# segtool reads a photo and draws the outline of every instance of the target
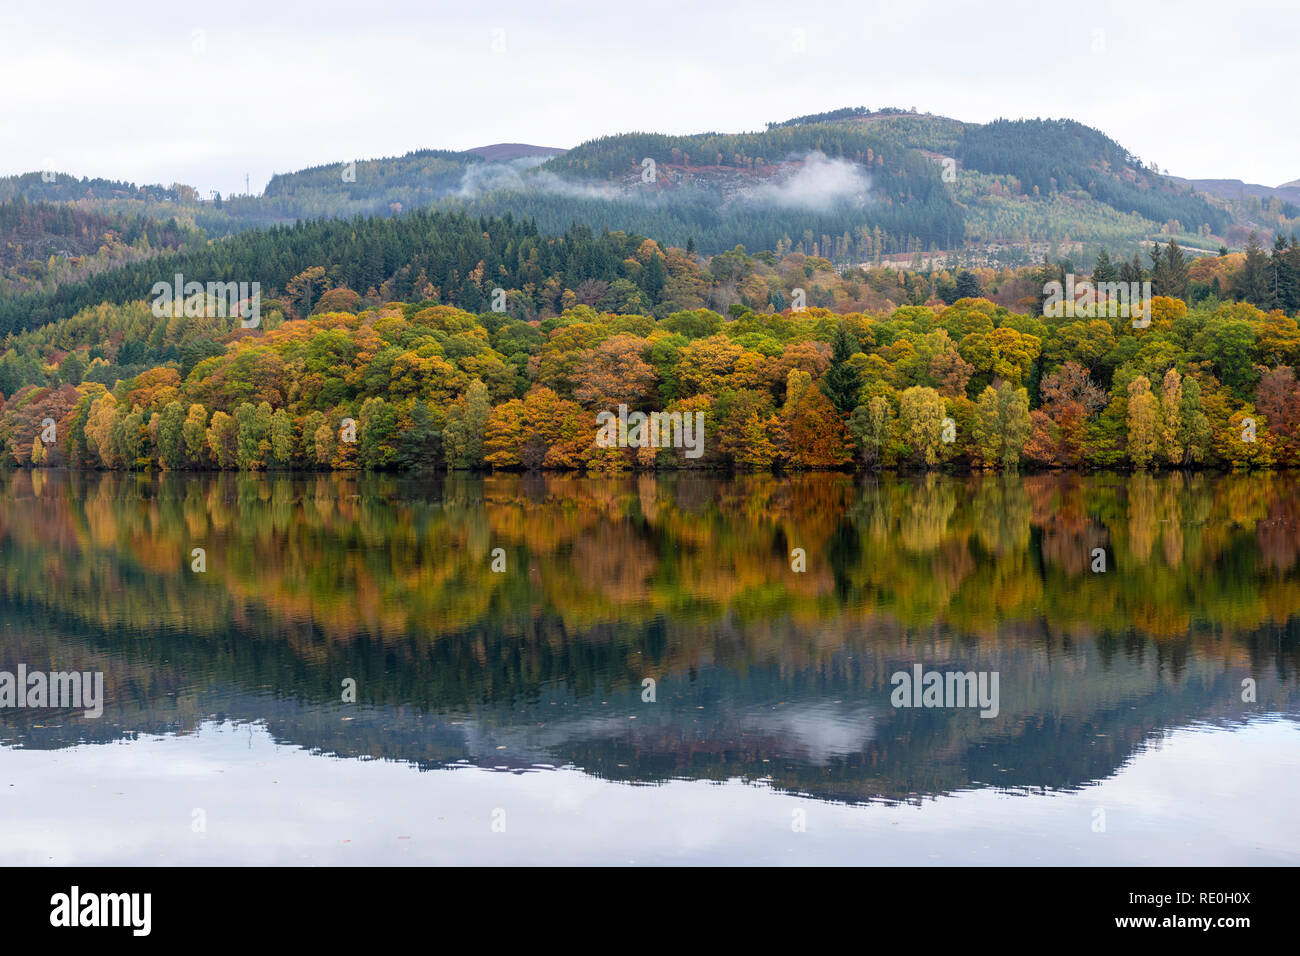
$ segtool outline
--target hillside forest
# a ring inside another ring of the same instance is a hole
[[[1127,315],[1044,316],[1042,291],[1069,263],[1010,271],[844,269],[799,253],[749,255],[741,248],[708,259],[640,237],[578,229],[562,238],[542,238],[527,224],[424,213],[395,219],[311,224],[245,235],[154,271],[229,276],[261,254],[268,287],[256,329],[203,308],[159,317],[141,297],[144,263],[130,263],[58,289],[58,295],[101,297],[64,318],[9,334],[0,363],[0,438],[5,460],[19,466],[89,469],[558,469],[605,473],[664,468],[770,469],[1265,468],[1300,464],[1300,331],[1296,321],[1300,247],[1280,237],[1267,253],[1253,240],[1245,253],[1189,260],[1174,242],[1117,265],[1100,256],[1092,277],[1153,282],[1149,325],[1137,329]],[[600,447],[595,415],[620,408],[704,416],[704,454],[695,460],[673,447]],[[367,278],[377,249],[410,258],[377,288]],[[324,248],[347,266],[303,266]],[[409,247],[381,245],[394,236],[411,240]],[[488,304],[508,285],[500,312]]]

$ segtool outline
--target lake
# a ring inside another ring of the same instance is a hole
[[[470,477],[135,475],[0,471],[0,672],[103,674],[102,715],[64,706],[0,706],[0,864],[730,863],[751,864],[1295,864],[1300,861],[1300,476],[1292,475],[762,476]]]

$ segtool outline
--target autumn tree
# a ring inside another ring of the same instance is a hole
[[[311,448],[315,464],[319,467],[330,467],[335,459],[338,450],[339,436],[336,428],[324,414],[316,413],[320,416],[314,420],[319,422],[311,433],[313,439]]]
[[[1013,470],[1018,467],[1031,427],[1028,394],[1026,388],[1015,388],[1010,383],[1002,382],[997,387],[998,409],[998,424],[1001,437],[1000,458],[1004,468]]]
[[[583,352],[573,375],[575,398],[588,408],[615,409],[622,403],[633,409],[640,407],[655,394],[657,375],[655,369],[645,359],[649,346],[646,340],[632,335],[614,334],[595,347]]]
[[[1160,443],[1162,454],[1168,463],[1175,466],[1182,463],[1184,450],[1179,438],[1182,413],[1182,377],[1173,367],[1166,372],[1162,382],[1160,402]]]
[[[935,347],[930,358],[927,371],[930,379],[939,392],[946,397],[956,397],[965,396],[967,386],[974,372],[974,367],[964,359],[945,331],[940,328],[926,337],[935,339]]]
[[[188,464],[195,465],[200,464],[203,459],[203,453],[207,439],[207,413],[203,405],[195,403],[189,406],[182,427],[182,434],[186,459]]]
[[[1184,379],[1180,404],[1180,415],[1178,437],[1178,444],[1183,450],[1183,464],[1203,463],[1208,460],[1211,450],[1211,426],[1201,404],[1201,390],[1199,381],[1189,376]]]
[[[1268,371],[1261,378],[1256,390],[1256,407],[1266,421],[1275,442],[1278,462],[1291,466],[1300,464],[1300,385],[1292,368],[1283,366]]]
[[[1271,466],[1274,462],[1274,441],[1267,424],[1250,405],[1231,413],[1226,423],[1215,432],[1215,448],[1220,458],[1235,470],[1240,470]]]
[[[487,387],[477,378],[470,385],[464,396],[448,410],[446,424],[443,431],[443,441],[448,469],[476,468],[483,463],[486,428],[490,415],[490,406]]]
[[[1008,470],[1017,467],[1031,432],[1032,424],[1028,406],[1028,397],[1025,389],[1013,387],[1009,382],[999,382],[996,388],[989,385],[982,391],[978,400],[974,439],[985,467],[993,467],[1000,463]]]
[[[899,416],[900,437],[911,450],[913,459],[933,468],[940,460],[943,422],[945,407],[942,397],[932,387],[914,386],[907,389],[901,394]]]
[[[872,397],[867,403],[856,408],[849,420],[848,427],[856,442],[864,465],[869,469],[874,469],[881,464],[891,437],[893,418],[893,411],[887,400],[882,396],[877,395]]]
[[[111,468],[121,465],[120,457],[113,440],[113,426],[119,411],[118,402],[112,394],[106,392],[92,403],[85,428],[85,432],[88,452],[97,458],[104,467]]]
[[[292,463],[293,449],[293,430],[292,421],[286,409],[281,408],[274,411],[271,417],[268,439],[270,446],[270,453],[268,465],[278,468],[288,467]]]
[[[397,423],[397,410],[378,396],[364,400],[359,414],[358,429],[358,459],[362,467],[368,470],[388,468],[396,459],[397,450],[395,446]]]
[[[1143,470],[1153,460],[1160,446],[1159,409],[1158,403],[1150,388],[1150,381],[1144,376],[1136,376],[1128,386],[1128,455],[1133,464]]]
[[[299,315],[309,315],[312,310],[312,301],[316,292],[325,288],[328,284],[324,268],[320,266],[313,266],[297,274],[286,283],[285,289],[290,298],[295,304]]]
[[[770,437],[770,425],[756,412],[750,412],[741,427],[737,449],[734,454],[735,463],[739,466],[751,469],[765,469],[771,466],[778,452]]]
[[[238,450],[236,442],[237,430],[235,419],[223,411],[219,410],[213,413],[207,429],[206,441],[217,467],[223,470],[231,470],[236,466]]]
[[[1106,405],[1106,394],[1092,382],[1089,370],[1072,359],[1045,376],[1039,385],[1043,411],[1057,427],[1058,455],[1062,463],[1074,466],[1080,463],[1083,457],[1086,438],[1087,419]]]
[[[144,411],[138,406],[134,406],[128,414],[115,416],[112,428],[112,442],[117,450],[120,463],[128,469],[139,467],[142,463],[144,448]]]
[[[847,434],[838,411],[828,396],[820,389],[813,388],[809,373],[793,368],[787,378],[786,401],[781,412],[781,425],[787,459],[792,468],[829,468],[845,464],[851,460]],[[754,434],[756,425],[761,423],[761,418],[752,412],[741,427],[746,436]],[[757,463],[754,455],[748,454],[749,461]]]
[[[186,455],[183,430],[185,422],[185,408],[178,400],[167,404],[159,416],[160,421],[157,436],[157,449],[160,466],[168,470],[176,470],[184,466]]]
[[[263,402],[255,406],[250,403],[242,403],[235,412],[236,434],[236,463],[241,470],[264,469],[270,456],[270,436],[272,413],[269,403]]]

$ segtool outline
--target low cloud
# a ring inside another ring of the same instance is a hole
[[[870,201],[871,175],[865,168],[847,160],[829,158],[819,151],[788,159],[776,178],[753,186],[743,186],[736,192],[725,186],[720,194],[716,184],[697,182],[679,190],[645,192],[635,185],[570,179],[538,168],[546,159],[542,157],[524,157],[504,163],[475,163],[465,169],[459,186],[451,195],[463,200],[474,200],[493,192],[542,193],[589,200],[626,201],[634,199],[652,206],[710,197],[717,203],[725,205],[732,201],[754,205],[825,212],[835,207],[866,205]]]
[[[487,193],[502,191],[519,192],[535,191],[586,199],[621,199],[620,191],[612,185],[581,182],[562,178],[548,171],[531,172],[545,161],[546,157],[521,157],[521,158],[502,163],[475,163],[465,169],[459,188],[454,195],[458,198],[468,200],[476,199]]]
[[[779,180],[761,185],[749,191],[745,197],[752,202],[782,207],[825,211],[836,205],[865,205],[869,200],[871,176],[862,166],[844,159],[831,159],[819,152],[812,152],[805,155],[788,175]]]

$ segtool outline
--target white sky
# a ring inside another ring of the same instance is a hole
[[[505,2],[251,2],[193,3],[153,0],[39,3],[7,1],[0,10],[0,175],[44,169],[145,183],[181,181],[208,190],[242,191],[246,172],[256,193],[274,172],[429,148],[461,149],[503,141],[568,147],[595,136],[628,131],[698,132],[760,129],[766,121],[853,105],[910,107],[972,121],[1025,116],[1069,117],[1101,129],[1143,159],[1190,178],[1238,178],[1271,186],[1300,178],[1300,137],[1294,84],[1300,33],[1300,4],[1293,0],[1149,4],[1129,0],[1056,6],[1033,0],[978,3],[913,0],[776,3],[574,0]]]

